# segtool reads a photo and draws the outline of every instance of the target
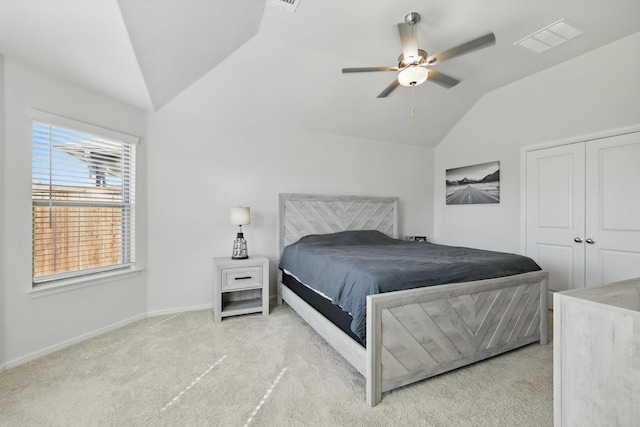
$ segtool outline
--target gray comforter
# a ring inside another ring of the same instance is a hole
[[[366,295],[436,285],[501,277],[539,270],[539,266],[529,258],[519,255],[461,247],[446,246],[422,242],[412,242],[393,239],[377,231],[346,231],[331,234],[306,236],[284,249],[279,267],[293,274],[298,280],[331,298],[332,302],[351,314],[353,319],[351,327],[354,333],[364,340],[366,335]]]

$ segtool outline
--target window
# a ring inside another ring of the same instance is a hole
[[[137,138],[60,117],[43,113],[32,124],[32,215],[33,286],[65,279],[133,267],[135,260],[135,153]]]

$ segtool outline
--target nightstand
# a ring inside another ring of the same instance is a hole
[[[237,260],[229,258],[213,258],[213,316],[214,322],[220,322],[223,317],[260,312],[266,317],[269,313],[269,259],[263,256],[253,256],[247,259]]]

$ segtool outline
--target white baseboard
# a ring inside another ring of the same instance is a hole
[[[146,317],[151,317],[165,315],[169,315],[179,313],[209,309],[210,311],[212,308],[212,304],[206,304],[202,305],[192,306],[187,307],[175,308],[158,310],[150,311],[146,313]]]
[[[52,345],[0,365],[0,374],[4,371],[18,366],[60,350],[70,346],[119,328],[134,322],[145,318],[180,313],[203,310],[212,310],[212,304],[203,304],[203,305],[157,310],[151,311],[137,315],[116,323],[76,337],[60,343]],[[275,306],[277,297],[273,294],[270,298],[270,305]]]
[[[174,314],[194,311],[205,310],[212,310],[212,304],[202,304],[204,305],[190,306],[186,307],[157,310],[147,312],[147,317],[152,317],[166,315],[170,315]],[[270,295],[269,299],[270,301],[270,306],[275,306],[277,299],[276,295]]]
[[[147,317],[148,316],[144,313],[124,320],[76,337],[60,343],[52,345],[18,358],[7,362],[1,369],[10,369],[39,358],[78,343],[124,326]]]

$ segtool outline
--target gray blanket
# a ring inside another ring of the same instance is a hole
[[[351,314],[353,319],[351,326],[352,331],[364,340],[366,335],[366,295],[436,285],[501,277],[539,270],[539,266],[529,258],[519,255],[461,247],[444,246],[429,243],[404,241],[391,238],[378,231],[346,231],[332,234],[306,236],[285,248],[279,266],[296,276],[298,280],[330,297],[332,302]]]

